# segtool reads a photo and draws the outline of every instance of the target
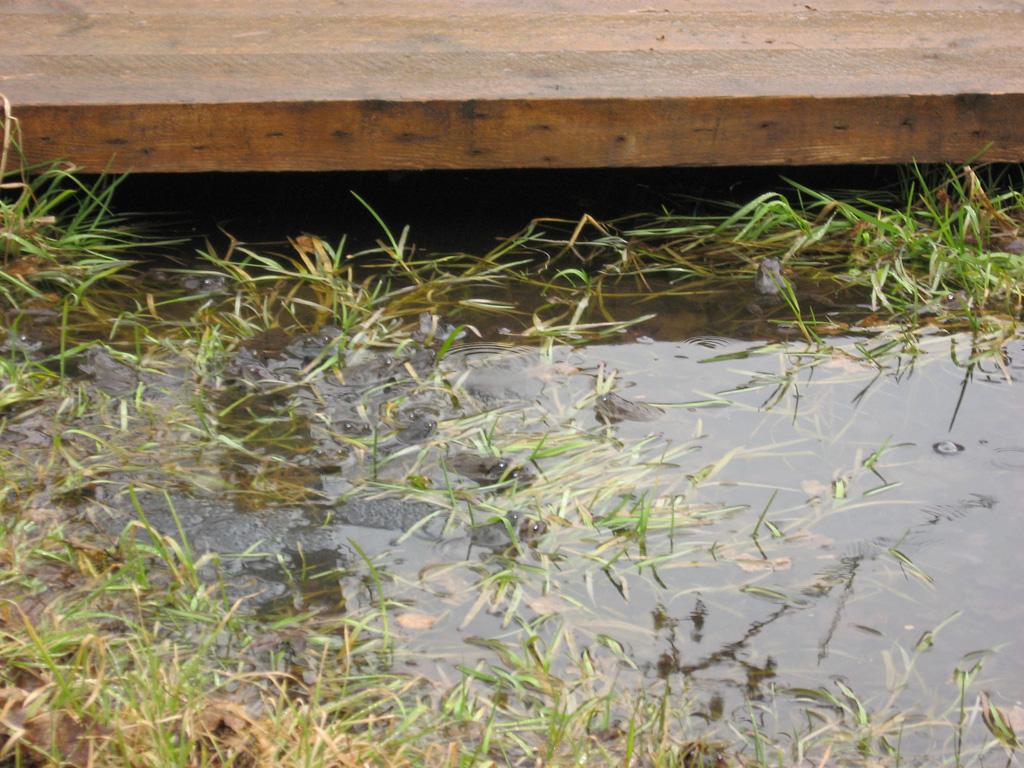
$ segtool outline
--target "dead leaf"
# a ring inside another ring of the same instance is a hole
[[[856,359],[840,351],[834,351],[829,361],[823,364],[824,368],[837,369],[845,373],[860,373],[871,366],[861,361]]]
[[[535,612],[539,615],[549,615],[559,613],[565,610],[565,603],[561,598],[553,594],[549,594],[530,599],[526,601],[527,605]]]
[[[439,599],[447,605],[454,606],[462,605],[468,601],[474,592],[472,584],[465,576],[463,572],[448,568],[443,569],[425,570],[420,575],[421,581],[429,585],[435,597]]]
[[[209,733],[222,733],[226,729],[239,734],[253,723],[245,712],[243,708],[236,704],[225,700],[216,699],[206,703],[199,719],[200,726]]]
[[[91,765],[95,739],[98,735],[105,739],[110,734],[104,729],[100,729],[95,722],[82,722],[68,713],[59,711],[54,713],[43,713],[27,721],[25,741],[46,747],[48,752],[52,751],[60,754],[64,764],[79,766]]]
[[[744,557],[738,558],[734,561],[739,568],[747,573],[770,571],[779,571],[790,570],[792,563],[790,557],[783,556],[777,558],[765,560],[766,559],[751,557]]]
[[[799,530],[785,537],[786,542],[825,549],[832,547],[835,543],[833,539],[822,534],[804,530]]]
[[[1001,249],[1004,252],[1014,254],[1024,254],[1024,238],[1015,238],[1004,245]]]
[[[419,631],[431,629],[439,618],[418,612],[405,612],[396,616],[396,622],[402,627],[406,629]]]
[[[45,762],[47,756],[59,754],[63,765],[89,767],[93,762],[93,753],[97,741],[109,738],[110,730],[90,719],[80,719],[65,710],[34,712],[38,708],[32,705],[37,697],[20,688],[6,688],[0,691],[0,701],[4,702],[0,715],[0,734],[7,737],[0,751],[0,759],[8,756],[19,746],[34,753]]]
[[[319,250],[323,248],[322,241],[318,238],[308,235],[301,235],[296,237],[292,241],[292,245],[299,254],[303,254],[316,256]]]
[[[244,706],[223,698],[217,698],[206,701],[197,723],[204,738],[229,750],[238,753],[246,753],[252,756],[266,754],[269,746],[264,732],[249,714]]]
[[[816,480],[806,480],[801,482],[800,487],[809,497],[823,497],[827,495],[831,495],[832,489],[831,484],[826,484]]]
[[[1014,731],[1019,734],[1024,734],[1024,707],[1018,705],[1014,705],[1004,712],[1007,722]]]
[[[34,256],[24,256],[19,258],[5,268],[5,272],[12,277],[24,279],[44,270],[52,265],[45,260]]]
[[[992,703],[987,693],[983,692],[979,696],[981,707],[982,720],[992,735],[1005,746],[1014,750],[1021,748],[1021,743],[1016,733],[1005,712],[1000,708]]]

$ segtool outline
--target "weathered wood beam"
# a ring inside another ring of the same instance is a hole
[[[649,7],[635,0],[525,0],[512,4],[487,0],[363,0],[269,0],[262,2],[183,0],[172,8],[142,0],[9,0],[0,10],[0,84],[22,121],[25,152],[35,162],[63,156],[90,170],[181,171],[304,170],[868,163],[1024,159],[1024,2],[982,0],[967,7],[953,0],[835,0],[779,3],[772,0],[668,0]]]

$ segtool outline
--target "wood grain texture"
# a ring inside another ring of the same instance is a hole
[[[656,14],[697,10],[710,13],[727,12],[767,12],[805,16],[808,12],[867,11],[878,13],[936,11],[978,11],[1021,10],[1021,0],[649,0],[596,0],[586,3],[574,0],[480,0],[306,0],[300,3],[292,0],[175,0],[171,9],[176,14],[201,17],[205,19],[221,16],[237,18],[282,15],[326,17],[331,16],[351,17],[362,15],[400,15],[417,18],[451,14],[540,13],[568,13],[582,19],[596,13]],[[5,0],[5,12],[47,15],[128,14],[139,16],[167,15],[168,3],[139,0]]]
[[[266,54],[362,53],[368,55],[467,52],[649,51],[840,50],[875,50],[908,47],[908,28],[917,47],[966,50],[1012,46],[1019,43],[1019,11],[933,11],[873,13],[861,10],[798,14],[694,11],[638,14],[588,12],[581,30],[579,18],[565,13],[527,13],[518,8],[504,13],[455,13],[417,18],[390,14],[315,17],[286,14],[236,18],[216,16],[197,25],[195,17],[178,13],[135,15],[90,14],[83,16],[7,14],[3,43],[21,55],[47,55],[58,49],[62,57],[115,53],[119,55]]]
[[[33,161],[63,156],[89,169],[155,171],[387,169],[772,164],[929,161],[1024,160],[1024,2],[933,0],[670,0],[647,4],[639,0],[430,0],[265,0],[182,0],[172,5],[136,0],[7,0],[0,5],[0,86],[21,119],[25,150]]]

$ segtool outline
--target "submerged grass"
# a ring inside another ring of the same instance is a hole
[[[385,232],[378,247],[357,254],[309,235],[294,239],[287,254],[266,254],[242,242],[204,246],[192,266],[158,272],[135,263],[140,241],[110,207],[117,180],[86,188],[66,168],[1,170],[4,332],[0,363],[0,765],[296,766],[645,765],[655,766],[902,765],[918,757],[908,745],[946,735],[933,764],[953,765],[1019,750],[1014,709],[977,689],[988,651],[965,656],[953,673],[957,690],[925,714],[908,711],[901,695],[918,682],[917,665],[948,623],[929,628],[912,648],[894,641],[886,656],[889,694],[865,696],[856,680],[785,690],[775,685],[772,661],[743,661],[745,704],[737,710],[686,685],[687,675],[716,664],[773,622],[809,604],[814,592],[840,591],[856,577],[856,557],[799,591],[780,588],[769,577],[790,566],[781,552],[835,510],[870,509],[898,484],[887,461],[897,446],[875,443],[804,504],[781,503],[776,488],[756,507],[721,503],[725,467],[763,453],[796,455],[802,445],[739,446],[720,456],[703,455],[702,407],[729,407],[740,413],[801,404],[800,390],[856,380],[865,399],[881,375],[908,375],[945,342],[934,326],[969,329],[971,348],[951,347],[965,379],[981,368],[998,373],[1022,310],[1024,198],[969,169],[909,170],[903,188],[888,195],[829,196],[795,185],[719,215],[662,213],[615,222],[539,220],[483,256],[420,254],[372,213]],[[620,338],[650,320],[660,299],[686,296],[736,304],[760,257],[781,256],[792,285],[788,303],[734,309],[766,344],[704,361],[732,364],[739,385],[689,401],[601,411],[621,383],[612,369],[578,367],[572,348]],[[354,556],[343,562],[301,548],[291,554],[265,540],[234,552],[208,551],[190,539],[189,516],[204,498],[260,522],[309,504],[325,527],[351,503],[384,498],[432,510],[396,537],[401,545],[441,530],[435,546],[453,549],[485,531],[509,543],[485,556],[446,555],[416,571],[360,541],[335,542]],[[630,612],[634,595],[692,596],[674,575],[698,568],[734,569],[704,599],[748,599],[767,606],[738,642],[703,659],[659,657],[653,670],[636,650],[677,629],[664,604],[650,605],[654,631]],[[498,349],[512,368],[497,375],[562,385],[495,405],[473,383],[474,359]],[[653,431],[629,438],[616,425],[675,408],[693,410],[692,440],[672,445]],[[243,565],[276,556],[286,586],[278,600],[258,604]],[[457,452],[517,462],[478,484],[456,478],[447,461]],[[931,577],[900,540],[875,548],[893,568],[929,589]],[[326,418],[332,400],[365,371],[382,380],[340,417]],[[286,371],[270,349],[327,329],[330,337]],[[832,305],[808,296],[815,286],[850,291],[865,305],[834,318]],[[4,164],[12,162],[16,126],[5,106]],[[415,356],[426,348],[451,368],[445,377]],[[747,513],[731,539],[712,525]],[[323,470],[346,461],[366,471],[362,476]],[[801,724],[789,718],[794,700],[803,708]],[[374,423],[370,434],[338,425]],[[777,340],[788,325],[797,344]]]

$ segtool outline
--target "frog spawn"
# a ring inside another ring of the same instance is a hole
[[[339,328],[327,325],[314,332],[291,336],[277,328],[259,333],[242,343],[236,353],[224,368],[224,376],[227,383],[265,389],[300,379],[310,366],[325,360],[337,350],[337,346],[343,334]]]
[[[280,433],[292,430],[289,439],[271,444],[278,457],[286,456],[289,463],[335,475],[351,475],[352,482],[371,473],[382,479],[404,480],[400,471],[409,462],[390,461],[390,455],[403,452],[411,458],[406,449],[430,443],[445,407],[440,390],[427,385],[436,365],[437,355],[433,349],[415,346],[397,354],[359,350],[349,353],[343,347],[344,333],[329,324],[312,332],[290,335],[279,329],[264,331],[243,342],[222,370],[219,409],[234,413],[237,406],[242,410],[231,435],[244,440],[255,428],[265,434],[273,422],[281,423]],[[321,484],[335,489],[337,481],[325,477]],[[387,465],[380,475],[376,465]]]
[[[445,376],[460,383],[456,394],[436,378],[438,354],[433,347],[414,343],[389,352],[345,349],[343,332],[331,326],[293,335],[275,328],[245,339],[203,383],[213,391],[218,431],[238,442],[246,451],[224,453],[220,475],[233,487],[241,490],[283,487],[270,519],[293,509],[299,516],[282,518],[276,541],[307,534],[302,516],[324,514],[329,522],[313,526],[303,544],[322,546],[330,536],[352,536],[345,526],[406,530],[416,526],[418,538],[455,541],[468,539],[472,545],[503,551],[514,545],[536,546],[548,528],[543,520],[517,512],[452,534],[444,529],[448,516],[436,517],[439,507],[390,494],[368,499],[360,495],[366,477],[394,486],[437,488],[457,475],[473,483],[499,507],[516,503],[515,489],[535,480],[532,470],[512,456],[486,456],[467,451],[444,455],[445,443],[435,437],[442,421],[506,406],[502,397],[511,393],[516,403],[541,399],[546,386],[559,387],[580,370],[546,367],[547,378],[532,375],[533,358],[525,350],[494,346],[484,355],[469,355],[475,364],[464,371],[466,355],[455,355],[453,363],[446,363]],[[113,389],[127,392],[145,372],[117,354],[82,356],[84,374],[95,380],[109,380]],[[661,414],[660,409],[613,394],[601,401],[612,419],[648,420]],[[502,387],[496,401],[479,403],[460,387],[488,374]],[[217,549],[216,542],[190,527],[191,532]],[[424,515],[433,519],[418,526]]]

